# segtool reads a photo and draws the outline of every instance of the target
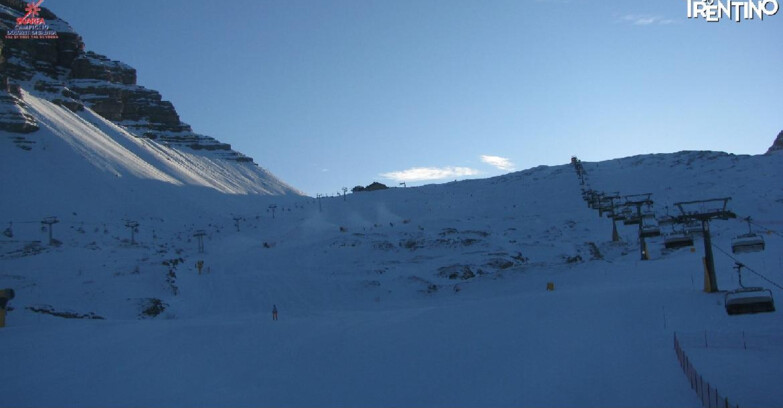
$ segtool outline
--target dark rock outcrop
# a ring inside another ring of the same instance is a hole
[[[33,132],[39,129],[38,125],[33,117],[26,111],[24,103],[21,99],[21,91],[19,87],[9,85],[7,78],[0,76],[0,129],[8,132],[25,134]],[[16,141],[21,142],[27,140],[22,137],[19,137],[14,140],[19,147],[25,146],[28,149],[26,141],[21,145]]]
[[[768,149],[767,154],[777,151],[783,151],[783,131],[781,131],[778,135],[772,146]]]
[[[369,185],[365,187],[359,186],[354,187],[351,191],[354,193],[365,192],[369,192],[383,190],[388,189],[389,187],[381,183],[377,182],[374,182]]]
[[[88,107],[105,118],[125,127],[138,136],[197,150],[218,151],[223,159],[252,163],[252,158],[231,150],[231,145],[217,141],[213,138],[195,133],[189,125],[182,122],[173,104],[163,99],[160,93],[137,84],[137,74],[135,69],[123,63],[84,49],[82,38],[68,24],[46,8],[42,8],[40,15],[51,29],[57,32],[57,40],[6,39],[4,33],[15,28],[16,18],[23,17],[26,3],[20,0],[0,0],[0,30],[0,80],[8,80],[0,89],[5,91],[0,96],[0,129],[17,133],[29,133],[38,129],[34,119],[24,110],[21,93],[17,92],[16,98],[9,94],[9,89],[19,90],[19,84],[25,84],[52,101],[73,111],[78,111]]]

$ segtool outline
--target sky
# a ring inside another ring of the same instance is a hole
[[[762,20],[708,22],[687,17],[686,1],[496,0],[236,0],[229,2],[182,0],[46,0],[42,5],[70,23],[83,37],[88,49],[136,67],[140,85],[160,91],[194,130],[226,142],[295,187],[313,196],[378,181],[394,187],[404,182],[409,186],[494,176],[537,166],[565,164],[573,154],[588,162],[641,154],[696,150],[716,150],[739,154],[763,154],[783,127],[783,81],[780,72],[783,62],[783,10]]]

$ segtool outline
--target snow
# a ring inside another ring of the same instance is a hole
[[[652,260],[640,261],[635,226],[618,225],[623,242],[611,243],[611,221],[586,206],[572,166],[539,167],[494,178],[317,199],[292,195],[263,195],[265,179],[255,166],[221,161],[208,152],[192,152],[141,139],[87,110],[77,115],[27,93],[24,98],[43,129],[28,136],[37,143],[30,153],[14,147],[6,133],[0,133],[0,227],[12,222],[13,237],[0,236],[0,287],[16,290],[2,335],[3,405],[26,406],[700,406],[672,350],[675,331],[697,370],[734,403],[744,407],[783,406],[783,392],[775,381],[783,374],[781,312],[728,317],[721,293],[703,293],[702,239],[696,236],[694,249],[663,250],[663,236],[648,239]],[[709,151],[639,156],[585,165],[592,188],[629,194],[652,192],[657,216],[674,212],[674,202],[731,196],[730,209],[775,232],[765,235],[766,251],[733,255],[775,283],[783,283],[783,186],[783,155],[737,156]],[[747,231],[746,223],[734,220],[711,222],[713,243],[729,253],[732,238]],[[715,256],[719,288],[726,291],[738,287],[732,259],[717,250]],[[743,284],[769,288],[780,303],[783,291],[751,273],[743,272]],[[52,235],[63,244],[50,247],[40,222],[46,216],[58,216]],[[31,308],[103,317],[99,319],[69,319],[33,312]],[[142,314],[153,297],[167,306],[157,318]],[[195,231],[204,230],[205,253],[198,253]],[[141,224],[132,244],[127,219]],[[698,340],[702,332],[714,340],[706,349]],[[280,309],[280,321],[271,321],[272,304]],[[200,259],[205,265],[200,275],[194,265]],[[736,346],[744,334],[748,348]]]

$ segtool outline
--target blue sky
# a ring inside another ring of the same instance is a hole
[[[761,20],[713,23],[687,19],[685,0],[639,1],[523,0],[508,1],[306,0],[164,1],[47,0],[42,4],[66,20],[84,37],[87,48],[136,67],[139,84],[160,91],[196,131],[229,143],[286,181],[309,194],[334,194],[342,188],[379,181],[393,186],[404,180],[409,186],[467,178],[488,177],[535,166],[564,164],[575,154],[587,162],[637,154],[695,150],[718,150],[741,154],[763,154],[783,127],[783,81],[780,72],[783,62],[783,12]]]

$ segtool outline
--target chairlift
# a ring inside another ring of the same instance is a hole
[[[691,221],[684,225],[684,231],[689,234],[693,235],[694,234],[699,234],[699,235],[703,234],[703,231],[701,223],[697,221]]]
[[[611,199],[607,198],[601,198],[599,205],[599,210],[603,212],[608,212],[612,211],[613,207],[613,203]]]
[[[677,249],[685,247],[692,247],[694,244],[694,240],[692,235],[688,233],[683,230],[678,231],[674,231],[670,234],[667,234],[664,239],[664,247],[667,249]]]
[[[754,252],[765,251],[765,242],[762,236],[753,232],[751,225],[751,218],[747,216],[746,220],[748,223],[749,233],[739,235],[732,239],[732,253]]]
[[[671,216],[669,213],[669,207],[667,206],[666,205],[665,210],[666,214],[658,218],[658,221],[659,225],[671,225],[675,223],[676,221],[675,217]]]
[[[649,213],[642,216],[641,222],[640,235],[642,238],[646,238],[660,236],[661,234],[660,228],[655,218],[655,214],[649,214]]]
[[[623,221],[624,225],[637,225],[641,223],[641,218],[639,214],[630,207],[626,207],[623,211],[625,217]]]
[[[675,218],[670,215],[665,215],[661,217],[658,220],[659,225],[671,225],[675,223]]]
[[[726,310],[729,315],[771,312],[775,312],[774,299],[771,290],[761,287],[745,287],[742,283],[741,269],[746,265],[737,262],[735,268],[738,272],[740,288],[727,292],[724,298],[724,303]]]

